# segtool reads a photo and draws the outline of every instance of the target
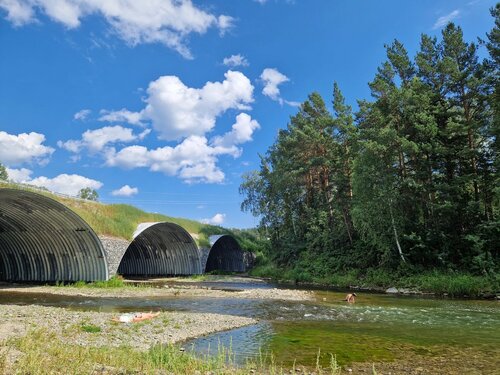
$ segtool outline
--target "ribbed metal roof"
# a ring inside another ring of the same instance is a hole
[[[209,253],[205,268],[205,272],[208,272],[216,270],[232,272],[244,272],[246,267],[245,266],[243,251],[237,241],[231,235],[219,235],[215,236],[210,236],[209,241],[212,246]]]
[[[108,270],[103,248],[97,236],[87,223],[75,213],[60,203],[41,194],[13,189],[0,189],[0,280],[9,281],[32,281],[37,282],[60,281],[87,281],[106,280],[108,276]]]
[[[200,274],[201,272],[199,253],[195,242],[188,232],[178,225],[173,223],[164,222],[162,223],[147,223],[136,231],[134,239],[125,253],[118,269],[118,274],[133,276],[152,276],[185,275]]]

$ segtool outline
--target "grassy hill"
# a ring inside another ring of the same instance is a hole
[[[123,238],[128,240],[132,240],[132,235],[138,224],[145,222],[162,222],[164,221],[176,223],[193,235],[199,246],[204,247],[209,245],[208,236],[219,234],[231,234],[236,238],[244,250],[250,251],[254,251],[258,248],[256,235],[253,231],[228,229],[223,227],[204,224],[194,220],[172,217],[164,215],[145,212],[133,206],[125,204],[107,204],[63,196],[39,189],[35,187],[31,188],[25,185],[21,185],[4,182],[0,182],[0,188],[10,188],[26,190],[47,196],[63,204],[75,212],[85,220],[93,229],[98,235],[108,235]]]

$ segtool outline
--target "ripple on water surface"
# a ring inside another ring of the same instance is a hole
[[[182,296],[163,298],[108,298],[19,293],[0,291],[0,303],[33,304],[64,307],[72,309],[120,312],[144,310],[189,311],[217,313],[259,318],[260,324],[215,334],[186,343],[186,347],[193,345],[193,350],[205,355],[209,348],[216,355],[219,342],[226,348],[231,347],[237,361],[243,361],[246,356],[258,356],[260,347],[264,353],[272,352],[278,361],[290,364],[296,359],[299,364],[314,365],[319,348],[322,363],[328,366],[330,354],[335,354],[340,363],[363,361],[389,361],[424,353],[430,356],[438,350],[453,350],[467,347],[490,359],[499,357],[500,339],[500,318],[498,302],[432,299],[359,293],[355,304],[346,304],[342,300],[346,294],[331,292],[316,292],[316,301],[309,302],[269,300],[250,300],[238,298],[191,298]]]

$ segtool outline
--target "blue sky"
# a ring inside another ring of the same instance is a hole
[[[398,38],[412,55],[417,51],[421,32],[437,36],[447,21],[457,22],[463,29],[466,41],[484,37],[494,24],[488,10],[496,3],[492,0],[432,1],[247,0],[213,1],[133,0],[0,0],[0,162],[7,166],[11,178],[73,195],[82,187],[94,187],[105,203],[129,203],[148,211],[242,228],[255,226],[258,220],[240,211],[241,197],[238,192],[242,174],[259,167],[258,153],[264,153],[310,92],[317,91],[330,103],[333,82],[337,81],[348,102],[354,106],[357,99],[369,98],[368,85],[385,56],[384,45]]]

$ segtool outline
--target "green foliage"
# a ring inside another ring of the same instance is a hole
[[[0,180],[5,180],[6,182],[9,178],[6,168],[1,162],[0,165]]]
[[[56,286],[59,287],[85,288],[122,288],[128,286],[124,282],[122,277],[118,276],[112,276],[109,280],[103,281],[88,282],[83,281],[71,282],[67,283],[61,282],[56,282]]]
[[[459,297],[463,296],[476,297],[486,294],[494,293],[500,287],[498,279],[488,277],[454,273],[442,274],[435,272],[430,273],[424,273],[420,275],[406,278],[404,284],[417,289],[442,295],[446,294],[453,297]]]
[[[441,273],[456,271],[491,277],[499,272],[500,214],[500,186],[498,154],[500,93],[499,66],[500,4],[491,10],[496,22],[486,44],[491,56],[480,62],[475,42],[465,42],[461,28],[451,23],[444,28],[440,39],[422,34],[420,48],[414,58],[409,56],[402,43],[396,40],[385,47],[387,57],[370,84],[372,101],[359,101],[359,111],[353,115],[336,82],[333,89],[333,105],[331,113],[318,93],[312,93],[290,120],[286,129],[280,131],[275,142],[261,158],[260,170],[246,174],[239,191],[245,196],[241,209],[260,217],[260,230],[270,243],[261,253],[278,267],[287,271],[280,272],[268,264],[260,264],[253,274],[274,274],[297,281],[328,280],[332,274],[343,275],[361,271],[364,279],[374,286],[387,286],[395,279],[387,276],[405,269],[409,274],[435,268]],[[437,290],[471,290],[465,279],[456,282],[464,287],[435,283]],[[343,285],[354,280],[347,278],[337,281]]]
[[[77,197],[83,199],[94,201],[97,201],[99,196],[96,190],[88,187],[87,188],[83,188],[78,192]]]
[[[385,270],[378,268],[369,268],[362,270],[352,270],[331,273],[322,276],[318,276],[310,271],[298,268],[288,269],[280,268],[271,263],[255,267],[249,274],[256,277],[268,278],[285,283],[309,283],[345,289],[358,287],[384,290],[391,287],[410,289],[416,292],[429,293],[440,295],[448,295],[454,297],[479,297],[496,293],[500,288],[500,278],[498,274],[490,276],[477,276],[466,273],[449,272],[435,270],[430,272],[404,267],[394,270]]]
[[[109,279],[110,280],[102,281],[97,281],[89,284],[90,287],[101,288],[120,288],[125,286],[125,284],[122,277],[118,276],[114,276]]]
[[[24,337],[9,340],[6,344],[19,354],[16,361],[11,361],[10,366],[7,371],[7,357],[9,350],[0,351],[0,369],[6,373],[27,374],[90,374],[94,373],[147,374],[196,374],[241,375],[253,373],[258,374],[282,374],[291,372],[274,362],[273,354],[263,354],[258,358],[254,360],[249,359],[245,365],[236,365],[235,356],[231,349],[220,346],[210,353],[203,355],[182,351],[175,345],[154,345],[147,351],[136,350],[133,345],[116,347],[68,344],[60,339],[55,333],[43,329],[29,330]],[[315,370],[315,374],[339,374],[341,369],[333,355],[327,369],[318,364]]]
[[[101,328],[98,326],[90,324],[84,323],[82,323],[80,327],[83,332],[92,333],[99,333],[101,332]]]

